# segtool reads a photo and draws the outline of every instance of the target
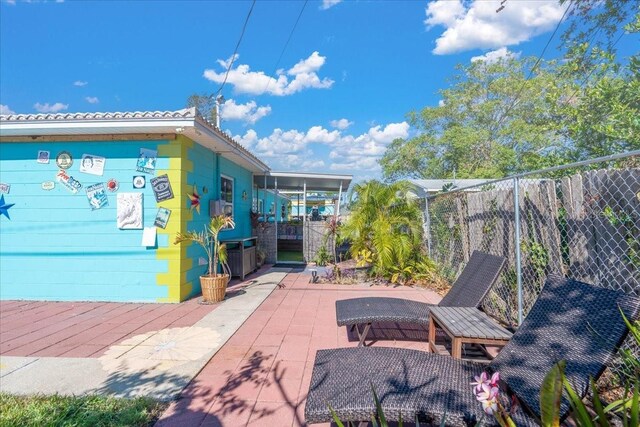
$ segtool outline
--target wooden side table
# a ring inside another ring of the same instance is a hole
[[[486,345],[494,345],[505,346],[512,337],[512,333],[499,325],[487,315],[483,312],[476,308],[462,307],[433,307],[430,309],[429,322],[429,344],[431,352],[438,352],[435,341],[436,335],[436,327],[441,329],[452,339],[452,346],[451,357],[460,359],[462,355],[462,346],[466,343],[472,343]]]

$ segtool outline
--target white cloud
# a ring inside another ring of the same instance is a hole
[[[6,3],[10,5],[16,5],[16,0],[6,0]]]
[[[535,36],[551,30],[560,20],[567,5],[561,5],[555,0],[524,0],[507,3],[505,8],[499,13],[495,12],[500,6],[500,0],[473,0],[468,3],[463,3],[459,0],[452,1],[446,0],[437,0],[429,3],[426,8],[427,19],[424,21],[428,29],[438,25],[446,28],[437,40],[433,54],[450,54],[475,49],[494,49],[505,46],[515,45],[528,40]]]
[[[85,99],[88,103],[92,104],[96,104],[100,102],[99,101],[98,97],[93,97],[87,96],[89,97],[85,97]]]
[[[451,26],[464,14],[465,8],[460,0],[451,0],[447,1],[432,1],[427,5],[426,10],[427,19],[424,21],[428,28],[438,25]]]
[[[242,136],[238,135],[234,137],[237,141],[260,157],[268,158],[279,167],[301,170],[326,168],[324,160],[318,159],[313,150],[312,144],[322,144],[330,147],[329,158],[333,162],[328,166],[332,170],[347,171],[351,170],[372,173],[379,170],[378,160],[384,153],[388,145],[396,138],[406,138],[409,134],[409,124],[405,122],[389,124],[385,126],[377,125],[372,127],[366,132],[356,136],[342,133],[338,130],[329,130],[319,126],[312,126],[306,132],[294,129],[286,131],[277,128],[267,137],[259,138],[255,130],[249,130]]]
[[[440,107],[444,107],[445,105],[445,101],[443,100],[439,100],[438,102],[438,106]]]
[[[223,120],[238,120],[250,124],[254,124],[262,118],[271,113],[271,106],[262,106],[258,107],[255,101],[250,101],[245,104],[238,104],[232,99],[231,99],[222,104],[220,113]]]
[[[232,85],[237,93],[244,93],[258,95],[267,93],[278,96],[290,95],[308,88],[326,89],[331,87],[335,81],[328,78],[321,79],[316,73],[324,65],[326,58],[322,56],[316,51],[307,58],[300,61],[287,71],[278,70],[276,78],[267,75],[262,71],[251,71],[249,65],[243,64],[237,65],[229,71],[227,82]],[[205,78],[216,83],[222,83],[231,60],[232,59],[216,61],[224,69],[219,73],[212,69],[206,69],[203,74]]]
[[[319,159],[309,159],[311,160],[306,160],[304,161],[300,164],[301,170],[305,170],[320,169],[325,167],[325,163],[323,160]]]
[[[8,107],[10,106],[6,105],[0,104],[0,115],[12,115],[16,113]]]
[[[322,3],[320,7],[321,10],[326,10],[342,2],[342,0],[322,0]]]
[[[324,64],[326,57],[319,56],[319,52],[315,51],[306,59],[301,60],[291,68],[287,73],[291,75],[296,75],[306,73],[313,73],[319,70]]]
[[[63,110],[67,110],[68,108],[68,104],[63,104],[59,102],[53,103],[55,104],[51,104],[47,103],[43,104],[39,103],[34,104],[34,107],[38,112],[43,113],[56,113]]]
[[[74,81],[73,84],[74,86],[81,87],[85,86],[89,83],[86,81],[76,80],[78,81]]]
[[[500,60],[504,59],[515,58],[519,58],[521,52],[514,52],[510,51],[505,47],[496,50],[490,51],[483,55],[479,56],[475,56],[471,58],[471,62],[482,61],[489,63],[494,63]]]
[[[346,129],[354,123],[345,118],[341,118],[343,119],[336,120],[332,120],[330,123],[331,126],[340,130],[344,130]]]
[[[336,130],[332,131],[329,131],[321,126],[312,126],[307,132],[305,136],[305,142],[310,143],[314,143],[333,144],[337,142],[341,138],[340,132]]]

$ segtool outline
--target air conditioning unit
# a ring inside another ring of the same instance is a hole
[[[209,213],[210,217],[211,217],[223,214],[223,210],[222,203],[220,200],[210,200],[209,207]]]

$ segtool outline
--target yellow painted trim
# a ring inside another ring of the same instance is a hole
[[[193,290],[193,283],[187,280],[187,272],[192,266],[192,260],[187,257],[188,244],[173,245],[176,233],[187,231],[187,225],[194,215],[190,212],[186,199],[186,190],[191,191],[187,184],[187,174],[193,170],[193,163],[187,159],[189,151],[195,143],[181,134],[176,139],[158,146],[158,157],[169,157],[169,168],[165,170],[158,170],[157,175],[167,174],[174,193],[174,198],[160,203],[156,203],[156,207],[164,207],[171,210],[171,216],[165,229],[157,228],[157,234],[168,234],[169,247],[160,247],[156,252],[156,258],[167,262],[168,268],[166,273],[156,273],[156,280],[157,286],[167,286],[167,297],[157,299],[158,302],[167,302],[176,303],[185,300]]]

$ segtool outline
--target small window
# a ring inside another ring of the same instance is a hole
[[[221,176],[221,189],[220,198],[222,211],[224,214],[233,218],[234,208],[234,196],[233,191],[234,183],[232,178],[225,176]]]
[[[258,199],[257,202],[258,209],[257,212],[261,214],[263,213],[263,201],[262,199]]]

